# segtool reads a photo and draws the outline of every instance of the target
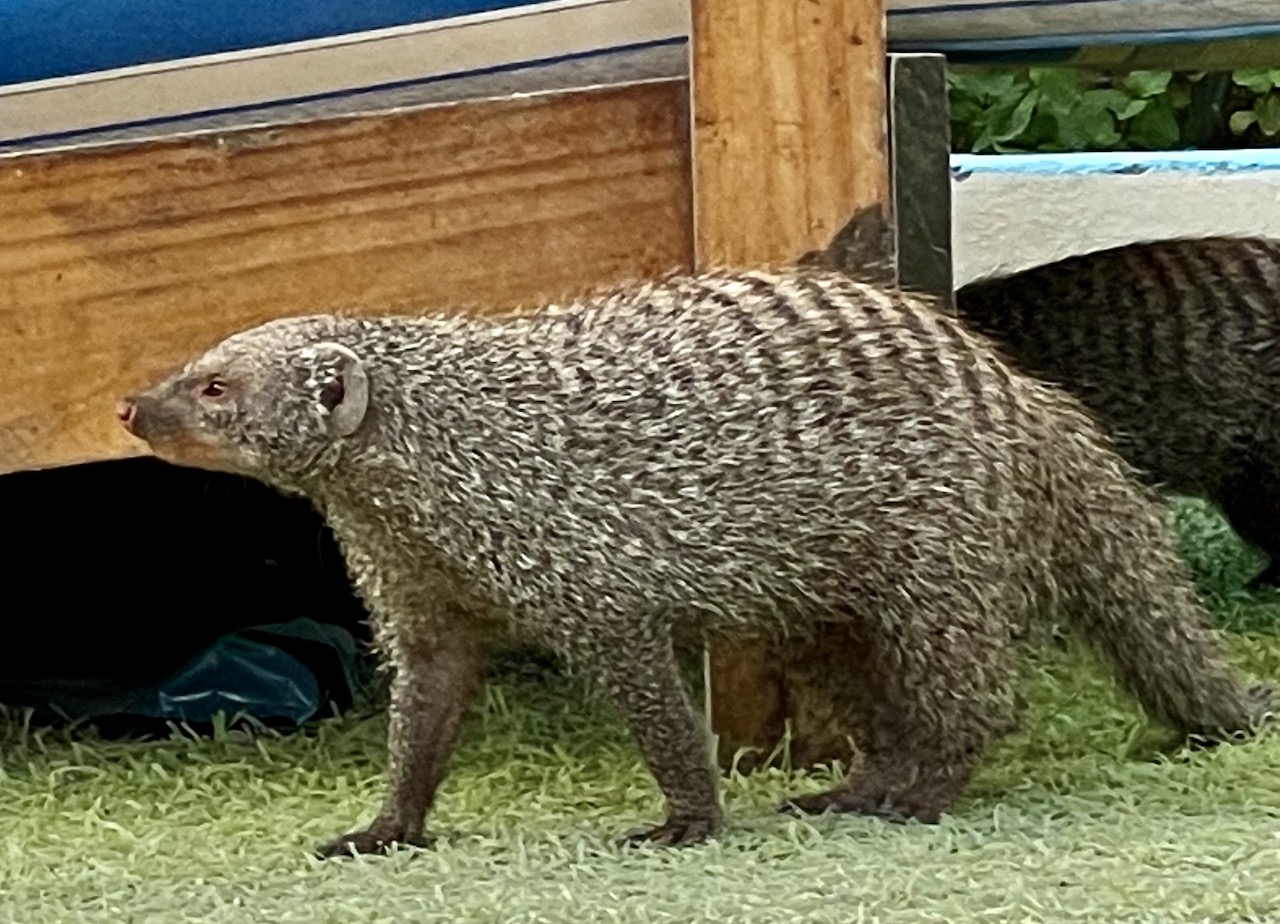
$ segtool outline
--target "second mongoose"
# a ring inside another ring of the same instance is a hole
[[[1270,557],[1252,585],[1280,585],[1280,240],[1214,237],[1137,243],[1072,257],[1004,276],[968,283],[956,293],[957,312],[964,324],[993,338],[1019,368],[1072,390],[1110,433],[1117,449],[1147,480],[1171,493],[1207,499],[1221,510],[1238,534]]]

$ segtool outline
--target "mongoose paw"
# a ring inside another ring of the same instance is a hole
[[[779,811],[790,814],[856,813],[899,822],[913,820],[926,824],[936,824],[963,792],[969,777],[969,766],[976,749],[968,747],[961,758],[946,760],[939,756],[924,761],[905,755],[890,755],[869,762],[867,767],[846,779],[842,784],[828,791],[794,797],[779,805]]]
[[[652,828],[635,831],[623,836],[621,846],[633,846],[646,843],[672,847],[691,845],[703,842],[711,836],[718,828],[718,819],[714,817],[705,817],[696,816],[671,818],[662,824]]]
[[[1255,726],[1254,731],[1273,725],[1280,717],[1280,702],[1277,702],[1275,691],[1269,684],[1255,684],[1249,688],[1249,695],[1255,706],[1253,720]]]
[[[1231,727],[1215,729],[1198,729],[1187,734],[1184,742],[1191,751],[1210,750],[1225,744],[1235,744],[1247,742],[1259,734],[1270,729],[1280,718],[1280,704],[1276,700],[1274,690],[1268,684],[1257,684],[1247,688],[1248,714]]]
[[[913,800],[890,801],[887,797],[877,798],[868,794],[854,791],[835,791],[792,797],[777,807],[778,812],[795,816],[847,813],[861,814],[891,821],[905,821],[913,819],[926,824],[937,824],[944,810],[936,806]]]
[[[890,819],[901,817],[902,813],[895,810],[886,797],[877,799],[866,794],[839,790],[796,796],[787,799],[776,808],[779,813],[795,816],[854,813]]]
[[[421,835],[411,838],[400,832],[370,829],[349,833],[321,846],[317,850],[317,854],[320,859],[327,859],[360,855],[382,855],[399,846],[425,848],[432,845],[435,839],[428,835]]]
[[[1252,592],[1280,589],[1280,557],[1266,566],[1264,570],[1247,582],[1246,589]]]

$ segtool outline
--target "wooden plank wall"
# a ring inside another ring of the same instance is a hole
[[[113,147],[0,158],[0,394],[0,472],[122,457],[141,450],[116,424],[112,411],[115,400],[235,330],[275,316],[336,309],[376,312],[400,308],[502,306],[556,297],[588,287],[689,266],[692,258],[687,83],[670,81],[610,89],[471,103]]]
[[[882,0],[809,0],[800,4],[773,0],[692,0],[695,237],[697,262],[702,266],[783,262],[824,246],[856,210],[888,208],[890,184],[887,139],[884,16]],[[760,640],[713,644],[708,661],[712,728],[719,737],[719,759],[727,766],[740,748],[760,749],[739,766],[746,770],[782,738],[786,719],[799,715],[816,722],[824,706],[797,675],[790,677],[780,650]],[[806,760],[828,760],[840,730],[824,717],[813,742],[793,742]],[[813,660],[797,649],[786,654],[800,666]],[[848,643],[832,636],[831,645]]]

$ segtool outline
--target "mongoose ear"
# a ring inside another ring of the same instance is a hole
[[[334,376],[321,383],[318,401],[328,415],[330,432],[339,437],[351,436],[361,425],[367,415],[369,399],[369,383],[366,369],[356,353],[341,344],[327,342],[316,345],[315,350],[318,356],[332,366]]]

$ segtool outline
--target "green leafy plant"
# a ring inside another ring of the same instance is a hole
[[[1232,76],[1234,84],[1253,97],[1246,108],[1239,108],[1232,112],[1228,121],[1230,131],[1237,136],[1259,135],[1270,140],[1280,134],[1280,69],[1254,69],[1237,71]]]
[[[1118,75],[1101,74],[1074,68],[1034,68],[962,69],[949,73],[949,94],[954,150],[978,152],[1054,152],[1100,150],[1164,150],[1191,147],[1257,146],[1280,144],[1280,69],[1239,70],[1228,80],[1200,73],[1139,71]]]
[[[978,152],[1093,150],[1166,147],[1176,144],[1180,134],[1179,111],[1189,106],[1190,94],[1185,80],[1176,84],[1171,72],[1137,71],[1114,80],[1067,68],[1027,68],[1015,70],[953,73],[949,77],[953,136],[956,149]]]

